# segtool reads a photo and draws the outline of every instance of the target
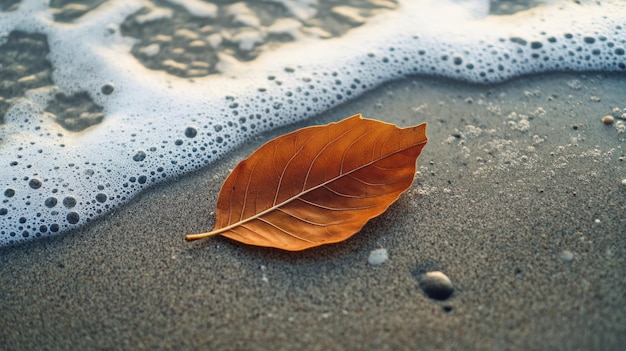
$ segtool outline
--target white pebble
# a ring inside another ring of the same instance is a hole
[[[574,258],[574,253],[568,250],[565,250],[561,253],[560,258],[563,262],[571,262]]]
[[[368,259],[368,263],[375,266],[380,265],[385,262],[388,258],[388,253],[386,249],[382,248],[378,249],[376,249],[371,251]]]

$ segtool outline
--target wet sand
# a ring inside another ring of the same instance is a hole
[[[626,176],[626,135],[600,121],[616,107],[626,109],[626,75],[588,73],[532,76],[493,86],[477,86],[419,76],[390,84],[304,123],[261,135],[208,168],[167,184],[160,185],[88,226],[62,236],[0,250],[0,350],[59,349],[251,349],[362,350],[582,349],[619,350],[626,342],[626,187],[620,184]],[[267,140],[300,127],[340,120],[356,113],[404,126],[428,122],[429,142],[418,161],[419,169],[414,185],[386,213],[370,221],[361,232],[344,242],[295,253],[247,246],[219,237],[187,244],[183,234],[211,230],[219,187],[233,166]],[[432,270],[444,271],[456,288],[451,298],[442,302],[430,299],[420,290],[419,274]],[[390,258],[379,267],[368,264],[370,250],[386,248]]]

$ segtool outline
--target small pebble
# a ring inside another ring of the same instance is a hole
[[[162,65],[167,68],[184,71],[185,69],[186,71],[188,67],[186,64],[182,63],[169,59],[162,61]]]
[[[420,286],[426,295],[432,299],[439,300],[445,300],[449,298],[454,292],[454,288],[450,280],[443,272],[437,271],[431,271],[423,274],[420,280]]]
[[[614,121],[614,117],[610,115],[607,115],[602,118],[602,122],[607,125],[611,125]]]
[[[174,33],[174,37],[178,37],[179,38],[189,40],[193,40],[198,39],[199,35],[196,33],[188,29],[182,28],[177,30]]]
[[[369,256],[368,259],[368,263],[375,266],[380,265],[385,262],[388,258],[388,253],[386,249],[382,248],[380,249],[376,249],[371,251]]]
[[[172,42],[172,37],[168,35],[158,34],[152,38],[152,41],[163,43],[168,43]]]
[[[561,253],[560,258],[563,262],[571,262],[574,258],[574,253],[568,250],[565,250]]]
[[[624,186],[626,186],[626,178],[623,178],[621,181],[621,185]]]
[[[110,95],[114,90],[114,85],[111,83],[105,83],[101,88],[102,93],[106,95]]]
[[[200,61],[194,61],[192,62],[191,63],[191,67],[195,68],[208,69],[210,68],[210,64],[206,62]]]
[[[184,54],[185,53],[185,49],[183,48],[175,48],[171,50],[171,53],[177,56],[180,56]]]
[[[201,50],[206,48],[207,47],[207,43],[201,40],[194,40],[189,43],[189,48],[195,50]]]
[[[23,84],[29,84],[35,82],[37,80],[35,75],[30,75],[28,76],[22,77],[17,80],[18,83]]]

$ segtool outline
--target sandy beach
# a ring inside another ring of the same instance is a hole
[[[388,84],[307,122],[262,135],[203,170],[155,188],[83,228],[58,237],[0,249],[0,350],[168,349],[283,350],[509,350],[620,350],[626,342],[626,196],[626,134],[600,120],[615,108],[625,109],[626,75],[587,73],[530,76],[491,86],[479,86],[419,76]],[[187,243],[183,235],[213,229],[215,204],[221,184],[233,166],[269,139],[304,126],[329,123],[356,114],[405,126],[428,122],[429,142],[418,161],[419,171],[412,187],[384,214],[370,221],[360,233],[341,243],[293,253],[243,245],[221,237]],[[422,272],[442,270],[454,284],[454,294],[441,302],[427,297],[419,286]],[[370,250],[385,248],[390,258],[378,267],[368,264]]]

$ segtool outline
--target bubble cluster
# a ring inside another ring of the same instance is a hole
[[[497,82],[524,74],[551,71],[575,70],[626,71],[625,6],[623,2],[562,3],[507,15],[489,16],[481,10],[487,2],[427,1],[404,1],[375,3],[391,5],[376,16],[344,8],[333,12],[331,7],[310,8],[307,1],[275,1],[296,17],[325,12],[351,29],[333,40],[294,38],[246,62],[219,58],[217,74],[189,79],[153,69],[137,56],[135,43],[120,26],[128,20],[137,21],[137,15],[152,13],[144,9],[145,1],[91,1],[85,12],[71,15],[71,3],[55,2],[71,25],[57,23],[58,12],[42,1],[22,0],[0,14],[0,43],[13,57],[0,56],[1,63],[10,62],[10,73],[20,77],[41,74],[41,78],[9,99],[0,100],[0,110],[3,114],[0,135],[0,246],[57,234],[87,223],[134,197],[149,186],[207,165],[260,132],[319,114],[387,81],[415,74],[426,74],[479,83]],[[176,11],[201,11],[209,8],[184,9],[174,0],[163,2]],[[19,41],[29,42],[32,48],[22,52],[23,46],[13,45]],[[20,68],[13,56],[25,56]],[[208,3],[191,1],[186,6]],[[3,79],[0,89],[8,83]]]

